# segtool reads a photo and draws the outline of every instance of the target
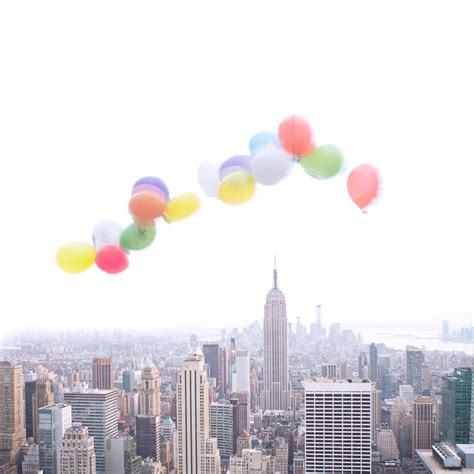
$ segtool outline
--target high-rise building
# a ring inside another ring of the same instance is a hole
[[[371,422],[372,384],[367,382],[327,381],[305,381],[305,455],[306,473],[327,472],[371,472]]]
[[[177,421],[178,443],[178,474],[198,473],[203,474],[212,474],[220,472],[220,456],[216,439],[209,437],[209,385],[204,369],[204,362],[201,354],[193,354],[186,359],[178,375],[177,388]]]
[[[219,449],[222,465],[227,466],[230,457],[235,453],[236,447],[236,440],[239,433],[236,426],[238,416],[236,403],[232,403],[228,400],[220,400],[210,404],[210,436],[217,439],[217,444]]]
[[[122,376],[122,380],[123,390],[128,393],[133,391],[134,390],[136,385],[135,378],[135,372],[132,370],[127,369],[123,371]]]
[[[382,397],[381,390],[377,389],[375,384],[372,383],[372,409],[371,430],[372,438],[373,442],[376,442],[376,431],[381,427],[382,409]]]
[[[160,419],[158,416],[150,415],[138,415],[136,418],[136,430],[135,430],[137,446],[137,454],[145,458],[150,458],[157,462],[160,462]]]
[[[84,426],[80,423],[73,423],[73,426],[66,431],[61,444],[60,453],[60,465],[59,474],[96,474],[96,457],[94,449],[94,438],[89,435],[88,427]]]
[[[169,458],[163,459],[163,453],[161,453],[161,461],[164,466],[168,469],[168,472],[172,472],[177,465],[177,435],[176,426],[171,417],[166,417],[162,422],[160,426],[161,435],[165,442],[169,443]]]
[[[455,368],[454,373],[443,377],[442,384],[442,396],[443,422],[442,439],[452,444],[469,443],[469,436],[471,416],[472,378],[472,368]]]
[[[278,287],[278,278],[276,266],[273,272],[273,288],[268,292],[264,309],[264,378],[263,389],[261,393],[261,407],[265,410],[269,409],[274,410],[287,410],[290,406],[291,392],[288,365],[288,324],[286,312],[286,304],[284,294]]]
[[[244,430],[246,431],[250,431],[250,397],[249,392],[234,392],[230,394],[230,401],[236,403],[237,417],[236,428],[237,434]]]
[[[415,455],[415,450],[420,449],[430,449],[433,443],[433,401],[430,397],[424,396],[418,396],[414,399],[413,406],[413,429],[412,431],[413,455]]]
[[[359,360],[358,373],[360,379],[364,380],[369,378],[369,374],[368,361],[367,355],[365,352],[361,352],[359,356]]]
[[[422,365],[424,361],[424,356],[420,349],[412,346],[407,346],[406,350],[407,372],[407,383],[413,387],[415,395],[422,395]]]
[[[112,358],[94,358],[92,364],[92,387],[95,389],[105,390],[109,390],[113,389],[113,375]]]
[[[36,392],[36,384],[37,382],[36,377],[34,379],[25,381],[24,397],[25,403],[25,420],[26,434],[27,438],[34,437],[34,428],[33,405],[33,399]]]
[[[35,443],[39,444],[38,433],[38,425],[39,421],[38,416],[39,410],[40,408],[54,404],[54,394],[53,381],[47,376],[40,376],[36,381],[35,391],[32,398],[33,424],[33,435]]]
[[[311,323],[310,332],[311,340],[316,341],[320,339],[323,333],[322,326],[321,310],[321,306],[319,303],[316,307],[316,314],[315,321],[312,325]]]
[[[136,454],[135,445],[133,438],[126,436],[114,436],[106,439],[105,446],[105,456],[106,474],[141,474],[142,458]]]
[[[156,416],[160,417],[160,381],[157,368],[156,367],[151,360],[148,360],[142,371],[141,377],[140,394],[139,398],[140,402],[140,415]]]
[[[381,461],[394,460],[399,460],[399,452],[394,434],[392,430],[384,428],[376,430],[376,444],[378,448],[380,453]]]
[[[27,455],[26,454],[22,463],[22,474],[38,474],[40,471],[39,448],[39,445],[33,444],[28,447]]]
[[[275,460],[275,472],[278,472],[280,474],[288,474],[288,444],[285,439],[281,437],[276,437],[274,444],[273,452]]]
[[[214,380],[215,385],[221,395],[225,395],[227,388],[227,374],[228,370],[227,365],[227,349],[223,346],[217,343],[211,343],[207,344],[203,344],[202,349],[204,357],[204,361],[209,367],[209,377]]]
[[[38,441],[39,449],[40,467],[45,474],[56,474],[59,469],[60,450],[62,439],[67,429],[72,426],[72,414],[70,405],[62,404],[57,404],[53,405],[47,406],[38,409]]]
[[[378,380],[378,352],[377,347],[374,342],[370,344],[369,353],[369,379],[373,382],[377,382]]]
[[[343,362],[341,365],[340,374],[340,378],[344,380],[351,379],[353,378],[353,368],[351,363],[349,362]]]
[[[247,350],[236,350],[235,353],[234,371],[232,375],[232,392],[246,392],[250,393],[250,360],[249,355]]]
[[[322,377],[330,379],[336,379],[337,377],[337,365],[335,364],[322,364]]]
[[[115,390],[105,390],[93,389],[91,390],[67,391],[64,393],[65,403],[70,403],[72,410],[72,421],[75,423],[81,423],[88,428],[88,434],[93,437],[96,460],[96,468],[97,474],[105,474],[105,438],[118,435],[118,411],[117,402],[118,392]]]
[[[22,366],[9,363],[5,361],[0,361],[0,466],[4,464],[11,464],[20,467],[21,461],[20,455],[21,447],[26,441],[26,433],[24,425],[24,397],[23,392],[24,380]]]

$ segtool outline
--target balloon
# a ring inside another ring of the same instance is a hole
[[[342,170],[343,162],[343,156],[339,149],[333,145],[322,145],[314,149],[308,154],[301,157],[299,161],[307,174],[317,179],[326,179],[334,176]]]
[[[258,132],[252,136],[249,142],[249,149],[253,157],[263,146],[270,145],[279,146],[280,144],[279,138],[277,134],[273,132]]]
[[[292,155],[280,147],[276,147],[272,145],[266,145],[259,150],[252,160],[251,171],[257,182],[269,186],[277,183],[289,175],[294,162]]]
[[[315,146],[313,141],[312,130],[308,122],[302,117],[294,115],[286,119],[279,125],[278,136],[283,147],[290,153],[297,157],[308,154]]]
[[[156,234],[156,230],[155,225],[144,227],[141,226],[136,223],[133,223],[125,229],[121,235],[120,240],[120,247],[130,250],[141,250],[146,248],[152,244],[155,238]]]
[[[198,181],[202,189],[208,196],[213,197],[217,197],[218,193],[219,183],[220,185],[219,169],[220,165],[208,161],[200,163],[198,170]]]
[[[219,174],[220,180],[231,174],[236,172],[245,171],[249,171],[251,166],[252,157],[247,155],[236,155],[227,159],[220,167]]]
[[[140,184],[138,185],[133,187],[132,191],[132,195],[137,194],[137,193],[146,191],[158,194],[163,197],[163,199],[167,200],[165,195],[161,189],[156,187],[156,186],[149,184]]]
[[[376,168],[369,164],[361,164],[353,169],[349,175],[347,181],[347,189],[350,196],[353,201],[362,211],[378,197],[380,186],[379,172]]]
[[[192,215],[199,210],[200,206],[200,201],[197,195],[193,193],[183,193],[173,198],[168,202],[165,215],[168,222],[176,221],[184,219]]]
[[[137,181],[135,183],[132,188],[134,188],[139,185],[146,184],[152,185],[161,190],[164,195],[166,201],[169,200],[169,192],[168,188],[164,182],[164,181],[159,178],[150,176],[146,176],[146,177],[141,178]]]
[[[124,228],[124,226],[112,220],[107,220],[105,219],[98,222],[94,228],[92,237],[94,246],[97,250],[101,248],[106,245],[111,245],[118,244],[122,232]]]
[[[160,194],[147,191],[143,191],[133,195],[129,202],[129,209],[131,213],[136,219],[142,223],[147,223],[161,216],[164,212],[166,208],[166,201]]]
[[[125,252],[117,245],[109,245],[102,248],[97,252],[96,257],[96,263],[99,268],[105,272],[111,274],[120,273],[128,267],[128,258]]]
[[[224,178],[221,183],[219,188],[218,195],[219,199],[225,203],[231,205],[236,205],[241,204],[251,199],[254,195],[256,186],[254,177],[249,172],[241,171],[232,174]]]
[[[84,271],[91,267],[94,263],[96,254],[94,247],[88,244],[79,242],[74,242],[63,245],[58,251],[56,255],[56,261],[58,265],[64,272],[73,274],[74,273],[79,273]]]

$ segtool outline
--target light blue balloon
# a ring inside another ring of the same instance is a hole
[[[252,156],[256,154],[262,146],[271,145],[279,146],[280,144],[279,138],[277,134],[273,132],[259,132],[252,136],[249,142],[249,148]]]

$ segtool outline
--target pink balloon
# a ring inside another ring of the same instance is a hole
[[[380,188],[380,179],[378,170],[370,164],[361,164],[353,169],[349,175],[347,181],[347,188],[349,195],[353,201],[360,209],[364,210],[369,205],[375,201],[379,194]]]
[[[109,245],[103,247],[97,252],[96,257],[96,264],[99,268],[105,272],[110,274],[114,274],[119,273],[125,270],[128,266],[128,258],[126,254],[122,248],[117,245]]]

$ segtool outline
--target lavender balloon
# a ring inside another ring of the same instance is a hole
[[[169,199],[169,192],[168,188],[164,182],[164,181],[159,178],[150,176],[146,176],[148,177],[143,177],[138,180],[133,186],[133,188],[134,188],[140,185],[145,185],[145,184],[154,186],[160,190],[161,190],[167,202]],[[132,189],[132,193],[133,195],[133,191]]]
[[[231,157],[224,161],[224,163],[220,166],[219,173],[220,178],[222,179],[234,172],[239,171],[250,171],[252,157],[247,155],[236,155]]]

